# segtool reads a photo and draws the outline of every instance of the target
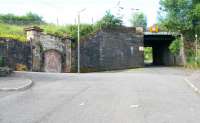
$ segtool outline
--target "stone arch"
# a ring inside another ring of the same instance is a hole
[[[51,50],[48,50],[44,52],[43,53],[43,67],[45,72],[49,72],[58,73],[62,72],[62,53],[61,53],[57,50],[53,49],[49,49]]]

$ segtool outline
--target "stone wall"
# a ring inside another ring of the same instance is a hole
[[[131,28],[119,27],[121,28],[103,29],[99,31],[94,35],[88,37],[81,41],[81,70],[82,72],[93,71],[102,71],[107,70],[124,69],[130,68],[143,67],[144,66],[143,47],[143,35],[140,30],[140,33],[137,33],[135,28]]]
[[[33,63],[32,64],[32,71],[36,71],[53,72],[71,72],[71,48],[72,39],[68,37],[60,37],[53,35],[43,33],[43,30],[38,27],[29,27],[31,28],[26,28],[27,35],[27,39],[30,43],[33,51],[32,58]],[[55,68],[55,70],[51,69],[54,68]]]
[[[40,40],[41,45],[42,49],[42,53],[44,53],[50,50],[53,50],[60,54],[61,59],[60,57],[60,61],[56,62],[59,67],[61,62],[61,64],[62,68],[60,72],[62,71],[65,72],[70,72],[71,70],[71,40],[68,38],[64,38],[58,37],[51,35],[49,35],[41,33],[40,37],[39,41]],[[55,55],[55,58],[58,58],[59,56],[57,55]],[[45,62],[43,62],[43,67],[45,67]],[[43,69],[44,71],[48,71],[49,70]],[[47,57],[43,57],[45,61],[45,58],[49,58]],[[56,61],[57,61],[57,59],[53,60]]]
[[[100,31],[96,33],[95,34],[95,35],[81,41],[80,54],[81,52],[80,57],[80,62],[81,70],[82,72],[93,71],[99,71],[101,69],[100,66],[100,43],[102,40],[102,32]]]
[[[29,43],[28,42],[26,43],[11,39],[1,38],[0,39],[0,56],[3,57],[5,64],[5,66],[9,66],[11,68],[15,70],[17,64],[21,64],[26,65],[29,70],[31,67],[31,48]]]

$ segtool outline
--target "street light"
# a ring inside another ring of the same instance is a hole
[[[85,8],[79,11],[78,12],[78,17],[77,15],[78,21],[78,29],[77,33],[78,41],[78,73],[80,73],[80,16],[81,12],[85,11],[87,9]]]
[[[131,8],[131,10],[135,11],[139,11],[140,9],[135,8]]]
[[[196,44],[195,53],[196,57],[195,58],[197,64],[198,60],[198,36],[199,35],[195,34],[195,40],[196,38],[195,42],[196,40],[195,46]]]

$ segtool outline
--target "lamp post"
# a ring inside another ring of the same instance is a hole
[[[140,9],[135,8],[131,8],[131,10],[135,11],[139,11]]]
[[[77,57],[78,61],[78,70],[77,70],[79,74],[80,72],[80,16],[81,12],[85,11],[86,9],[85,8],[79,11],[78,12],[78,17],[77,15],[78,23],[78,29],[77,33],[78,41],[78,59]]]
[[[195,59],[197,65],[198,59],[198,36],[199,35],[195,34],[195,43],[196,41],[195,46]]]

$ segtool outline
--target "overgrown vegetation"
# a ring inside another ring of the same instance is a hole
[[[100,28],[113,27],[122,26],[123,21],[122,21],[121,17],[117,17],[113,15],[110,11],[106,11],[105,15],[104,16],[101,20],[96,23],[96,28]]]
[[[178,32],[182,34],[184,38],[184,41],[187,42],[194,43],[195,39],[195,34],[198,34],[200,38],[200,1],[198,0],[160,0],[160,20],[159,25],[163,25],[160,27],[162,27],[166,30],[174,32]],[[191,47],[191,49],[185,49],[187,57],[187,63],[196,65],[197,62],[194,60],[196,55],[195,54],[194,49],[196,48]],[[172,52],[177,53],[177,51],[180,47],[180,39],[176,39],[174,43],[171,44],[170,48]]]
[[[77,25],[64,25],[60,26],[58,25],[45,23],[39,15],[35,14],[31,13],[29,13],[23,16],[17,16],[12,14],[0,15],[0,37],[15,39],[23,42],[26,41],[25,35],[24,28],[32,25],[36,25],[41,27],[47,34],[50,34],[62,37],[65,36],[69,36],[75,39],[76,41],[77,37]],[[122,20],[118,17],[114,16],[110,11],[105,12],[105,16],[95,24],[94,25],[90,24],[81,24],[80,27],[80,36],[83,37],[84,37],[102,28],[111,27],[121,26],[122,24]]]
[[[152,63],[153,61],[153,55],[152,54],[153,50],[152,52],[152,47],[145,47],[144,50],[144,59],[145,63]]]
[[[44,24],[46,25],[42,25],[41,28],[44,29],[44,32],[55,35],[63,37],[61,36],[69,36],[75,39],[76,41],[77,37],[77,25],[71,25],[59,26],[52,24]],[[93,25],[89,24],[81,24],[80,27],[80,35],[81,37],[89,34],[93,32],[94,30],[94,29]]]
[[[0,37],[5,38],[7,38],[17,40],[24,42],[26,41],[25,33],[24,30],[24,26],[11,25],[2,23],[0,23]]]
[[[180,38],[176,38],[170,45],[169,48],[171,53],[175,55],[177,55],[179,53],[181,46],[182,48],[181,44],[182,46],[181,39]]]
[[[25,35],[9,34],[1,33],[0,34],[1,39],[2,38],[6,38],[15,40],[23,42],[26,42],[26,38]]]

